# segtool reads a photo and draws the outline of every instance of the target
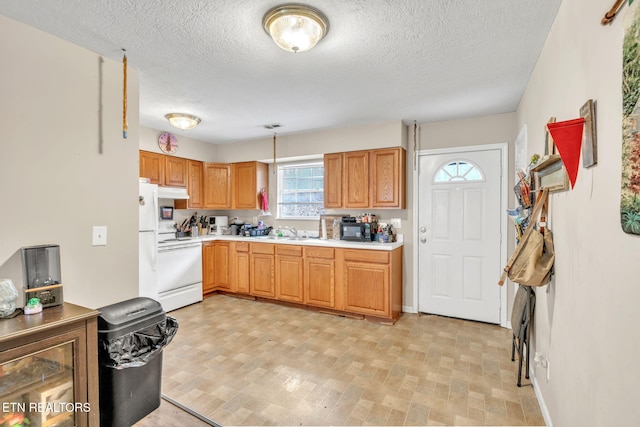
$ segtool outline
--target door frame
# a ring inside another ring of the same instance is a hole
[[[419,174],[420,156],[434,155],[439,154],[451,154],[474,151],[499,150],[502,166],[500,181],[500,212],[505,213],[500,218],[500,265],[506,265],[507,259],[507,217],[506,212],[508,204],[508,143],[497,143],[495,144],[489,144],[469,146],[423,150],[416,151],[416,167],[413,173],[413,213],[415,228],[417,231],[419,220],[419,205],[416,200],[419,200]],[[418,313],[419,289],[419,259],[418,254],[419,248],[418,244],[417,233],[411,237],[415,244],[415,249],[413,252],[413,312]],[[500,292],[500,326],[507,328],[508,295],[507,290],[507,286],[502,286]],[[498,282],[501,271],[497,269],[496,274],[496,286],[498,286]]]

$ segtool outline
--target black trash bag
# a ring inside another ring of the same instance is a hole
[[[144,366],[146,364],[162,351],[164,347],[170,343],[178,330],[178,320],[167,315],[164,320],[128,334],[111,339],[99,338],[99,361],[102,366],[113,368],[118,370],[128,368]]]

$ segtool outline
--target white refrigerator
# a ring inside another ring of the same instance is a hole
[[[158,221],[159,217],[158,198],[158,186],[154,184],[140,183],[139,186],[139,290],[138,292],[139,296],[147,297],[157,300],[158,298],[157,286],[158,280]]]

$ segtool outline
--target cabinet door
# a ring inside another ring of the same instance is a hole
[[[68,324],[66,328],[71,330],[36,341],[4,350],[7,346],[3,344],[3,349],[0,353],[0,370],[3,374],[0,390],[0,401],[3,409],[0,418],[9,412],[22,413],[36,426],[66,425],[73,426],[87,426],[90,413],[83,411],[65,410],[66,406],[60,402],[88,402],[89,391],[87,387],[88,361],[86,329],[72,328]],[[25,425],[17,422],[8,422],[0,425]],[[90,402],[90,409],[95,410],[94,402]],[[37,408],[31,405],[37,404],[43,407]]]
[[[370,170],[371,176],[371,206],[375,208],[406,208],[405,195],[406,154],[402,147],[388,149],[372,150],[370,153],[370,158],[371,166]]]
[[[369,207],[369,151],[360,151],[358,152],[350,152],[344,153],[343,166],[343,170],[344,208],[365,208]]]
[[[263,188],[268,188],[268,167],[266,164],[257,162],[242,162],[233,164],[233,177],[232,186],[233,190],[232,205],[233,209],[248,209],[250,210],[261,209],[261,204],[260,195]]]
[[[390,269],[388,264],[377,264],[361,262],[345,261],[344,272],[345,310],[370,315],[385,317],[390,317],[391,313],[389,295],[389,288],[390,284],[389,273]]]
[[[164,185],[164,175],[165,163],[164,156],[161,154],[141,150],[139,153],[139,176],[141,177],[150,179],[150,183],[160,185]]]
[[[205,163],[203,175],[204,205],[205,209],[227,209],[231,208],[231,165],[222,163]]]
[[[240,293],[249,294],[250,292],[250,263],[249,242],[231,242],[230,245],[230,279],[229,277],[231,291]]]
[[[214,291],[216,287],[215,260],[215,242],[204,242],[202,251],[203,273],[203,295]]]
[[[324,307],[335,308],[335,262],[333,259],[315,258],[305,258],[304,269],[304,289],[305,303],[310,305]]]
[[[303,303],[303,267],[302,248],[298,246],[284,248],[284,244],[282,249],[298,249],[299,256],[277,255],[276,260],[276,298],[280,300]]]
[[[342,208],[343,204],[342,183],[342,173],[343,153],[324,154],[324,204],[325,208]]]
[[[247,252],[237,252],[235,255],[235,267],[234,265],[235,282],[234,284],[236,292],[241,293],[250,294],[250,254]]]
[[[204,207],[203,182],[203,162],[192,160],[188,160],[188,182],[187,189],[189,196],[189,200],[175,200],[174,205],[176,209],[199,209]]]
[[[275,283],[274,276],[275,264],[274,255],[264,254],[257,254],[251,253],[250,282],[250,291],[251,295],[273,298],[275,297]]]
[[[187,159],[169,156],[165,156],[165,168],[164,185],[174,187],[187,187],[188,175],[187,169],[188,167],[188,163]]]
[[[216,289],[220,289],[228,291],[232,290],[230,285],[229,276],[229,242],[216,242],[215,245],[214,266],[215,264],[214,271],[215,283]]]
[[[204,208],[203,179],[203,162],[191,160],[188,163],[188,191],[190,199],[188,201],[188,206],[191,208]]]

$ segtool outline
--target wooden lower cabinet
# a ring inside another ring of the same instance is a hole
[[[303,270],[302,246],[278,245],[276,248],[276,298],[280,300],[301,303],[304,301]]]
[[[250,294],[255,296],[271,298],[275,298],[276,294],[275,287],[275,265],[274,244],[255,243],[251,243],[250,268]]]
[[[207,294],[217,290],[221,290],[232,291],[231,283],[229,279],[229,247],[230,243],[226,241],[211,241],[203,243],[203,294]]]
[[[390,313],[389,294],[389,265],[360,262],[345,261],[344,273],[345,275],[345,309],[353,312],[385,317],[389,317]]]
[[[309,305],[330,308],[336,308],[335,299],[335,250],[331,248],[306,247],[304,259],[304,302]]]
[[[338,250],[341,264],[342,275],[341,280],[344,293],[343,298],[344,310],[350,312],[377,317],[393,321],[398,319],[402,311],[402,248],[398,248],[392,251],[379,251],[344,249]]]
[[[234,242],[230,244],[230,280],[232,289],[241,294],[250,294],[250,250],[248,242]]]
[[[394,323],[402,313],[402,247],[391,250],[349,249],[300,245],[231,241],[210,241],[203,244],[204,293],[219,291],[240,294],[327,309],[336,313],[350,313],[366,316],[375,320]]]

